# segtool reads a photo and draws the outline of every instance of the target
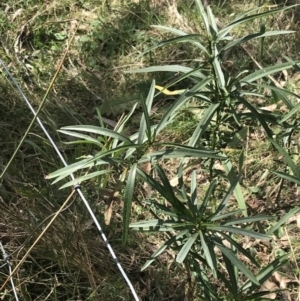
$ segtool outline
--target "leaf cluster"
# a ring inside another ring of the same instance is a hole
[[[290,31],[266,31],[265,26],[261,26],[258,32],[239,38],[230,35],[230,31],[239,25],[283,11],[292,7],[276,9],[258,13],[253,9],[239,15],[229,24],[220,28],[217,23],[210,7],[204,7],[200,0],[195,2],[206,33],[189,34],[174,28],[163,26],[153,26],[157,29],[166,31],[177,36],[152,46],[147,52],[169,44],[190,43],[199,50],[202,55],[201,63],[194,68],[181,65],[154,66],[131,71],[137,73],[160,72],[169,72],[179,74],[164,87],[159,86],[153,81],[146,99],[140,99],[143,113],[137,132],[127,135],[125,130],[136,109],[136,104],[132,109],[118,124],[113,130],[105,127],[100,111],[98,111],[100,126],[82,125],[64,127],[59,131],[76,139],[69,143],[94,145],[98,152],[87,156],[67,167],[51,173],[47,178],[55,178],[54,183],[65,179],[72,173],[87,170],[87,173],[78,177],[73,181],[65,183],[62,188],[95,178],[101,183],[107,183],[110,176],[118,177],[124,183],[123,242],[127,240],[129,228],[142,231],[166,232],[169,238],[158,249],[144,265],[143,269],[149,266],[162,252],[171,247],[176,253],[176,263],[184,263],[189,271],[193,274],[205,300],[263,300],[264,292],[255,292],[258,287],[286,262],[288,254],[277,258],[265,267],[260,268],[256,260],[239,242],[240,237],[246,236],[258,239],[269,239],[271,234],[300,208],[295,208],[265,234],[253,230],[252,225],[266,223],[272,216],[248,216],[246,203],[240,183],[244,160],[244,151],[240,149],[239,165],[235,165],[226,154],[226,147],[234,138],[237,133],[245,129],[247,123],[258,123],[262,127],[269,142],[282,158],[285,164],[285,171],[277,170],[273,173],[286,180],[299,184],[300,171],[288,148],[292,135],[299,127],[297,116],[299,105],[294,101],[298,96],[284,88],[277,86],[270,80],[270,76],[282,71],[294,68],[299,71],[298,63],[285,56],[286,62],[263,68],[256,71],[240,70],[237,74],[233,74],[224,67],[224,59],[230,50],[254,39],[260,39],[262,48],[266,37],[294,33]],[[196,102],[202,110],[201,118],[187,144],[160,141],[159,135],[176,117],[182,108],[191,102]],[[149,198],[144,201],[150,212],[158,212],[153,219],[130,223],[131,208],[138,180],[147,183],[159,197],[155,199]],[[156,88],[162,93],[170,93],[168,89],[187,79],[191,84],[183,90],[172,93],[176,98],[157,123],[153,124],[150,116]],[[196,170],[192,172],[190,187],[188,189],[183,176],[189,158],[199,158],[198,162],[207,172],[210,183],[203,197],[199,197],[199,187]],[[286,114],[266,110],[256,105],[253,99],[257,98],[269,101],[271,96],[277,101],[281,100],[290,111]],[[175,158],[180,160],[177,171],[178,184],[175,188],[170,184],[167,174],[159,162]],[[211,282],[211,275],[223,283],[226,289],[223,295],[217,293]],[[254,274],[240,258],[242,254],[259,270]],[[217,172],[213,166],[219,161],[224,172]],[[157,176],[153,176],[143,168],[146,163]],[[237,202],[236,209],[232,210],[232,195]],[[281,128],[280,134],[274,134],[274,126]],[[241,272],[247,280],[242,283],[239,277]],[[225,181],[229,188],[225,189],[219,183]],[[164,205],[160,200],[165,200]]]

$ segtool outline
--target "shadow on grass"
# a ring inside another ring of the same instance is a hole
[[[132,103],[139,100],[140,95],[148,92],[152,76],[127,77],[121,72],[125,69],[155,62],[149,55],[139,62],[135,62],[135,57],[155,42],[159,41],[160,37],[145,33],[150,30],[149,23],[159,23],[156,12],[149,16],[150,7],[147,1],[128,5],[125,11],[117,11],[112,7],[106,13],[105,20],[96,20],[81,49],[69,55],[42,112],[40,117],[69,162],[73,162],[79,157],[91,151],[85,147],[67,147],[61,144],[63,140],[56,131],[62,126],[81,123],[94,124],[95,106],[102,106],[103,114],[116,115],[131,109]],[[108,251],[95,229],[87,229],[86,224],[89,220],[89,216],[84,207],[77,199],[64,211],[41,239],[15,277],[21,300],[114,300],[131,300],[131,295],[113,261],[109,258]],[[68,195],[68,190],[58,190],[58,185],[52,185],[43,178],[46,174],[61,167],[61,163],[36,123],[0,185],[0,208],[1,212],[0,237],[13,262],[18,262]],[[125,248],[121,245],[120,224],[116,223],[105,229],[121,263],[129,274],[142,300],[182,300],[184,291],[185,279],[175,277],[178,267],[167,269],[161,264],[142,273],[138,272],[143,263],[156,250],[142,237],[137,237]],[[62,23],[57,24],[53,22],[47,28],[51,15],[49,11],[47,15],[38,16],[45,26],[38,28],[33,24],[23,42],[24,52],[33,60],[29,64],[37,66],[31,75],[32,80],[21,85],[36,109],[40,102],[52,76],[64,42],[57,39],[66,28]],[[24,134],[33,116],[17,92],[4,81],[1,82],[0,111],[0,122],[1,168],[6,165],[11,155]],[[103,223],[103,208],[97,207],[97,200],[93,192],[98,186],[93,182],[86,193],[101,223]],[[20,81],[25,80],[18,64],[13,59],[10,67]],[[12,298],[12,292],[9,287],[3,298]],[[7,275],[4,270],[0,275],[0,283],[4,282]],[[109,13],[118,15],[110,20]]]

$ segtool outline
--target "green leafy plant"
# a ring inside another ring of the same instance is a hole
[[[191,99],[198,101],[203,113],[193,134],[189,141],[188,145],[194,147],[204,142],[213,150],[220,150],[226,148],[242,130],[246,130],[249,122],[259,123],[263,128],[267,137],[274,149],[278,151],[294,176],[299,177],[300,171],[293,159],[279,141],[282,136],[285,144],[292,131],[286,122],[287,118],[296,112],[299,107],[294,105],[298,96],[294,93],[275,85],[272,75],[287,69],[294,68],[297,63],[287,59],[287,62],[278,64],[260,69],[251,73],[247,70],[240,70],[235,74],[224,67],[224,61],[234,47],[238,47],[249,41],[256,39],[265,40],[267,37],[293,33],[293,31],[266,31],[265,26],[261,26],[259,32],[235,39],[229,34],[234,28],[244,23],[253,21],[292,8],[293,6],[252,14],[258,9],[253,9],[237,16],[232,22],[225,26],[218,25],[209,6],[205,8],[200,0],[196,0],[195,2],[204,27],[204,33],[189,34],[174,28],[163,26],[152,26],[155,28],[178,36],[159,43],[149,49],[146,53],[153,50],[170,44],[183,43],[190,43],[197,48],[202,57],[201,62],[194,67],[175,65],[153,66],[141,69],[129,71],[129,73],[168,72],[181,74],[164,87],[156,86],[162,93],[169,88],[176,85],[184,80],[189,80],[190,84],[187,88],[176,92],[183,93],[174,102],[185,104]],[[276,101],[282,100],[291,112],[282,119],[281,114],[267,110],[256,105],[256,98],[267,103],[270,98],[270,93]],[[233,193],[238,202],[239,208],[243,210],[243,214],[247,216],[246,203],[238,183]],[[231,161],[223,161],[223,166],[226,171],[226,176],[232,184],[234,177],[234,170]],[[209,167],[210,179],[214,178],[216,172],[213,168],[216,159],[212,159]],[[283,130],[283,134],[274,134],[273,126],[280,126]]]
[[[232,49],[254,39],[259,39],[261,43],[261,57],[263,53],[263,46],[268,37],[292,33],[292,31],[266,31],[265,26],[260,26],[259,32],[235,39],[228,33],[237,26],[288,9],[284,8],[265,12],[255,13],[255,9],[239,15],[228,25],[219,27],[209,6],[205,8],[200,0],[195,2],[204,27],[204,34],[188,34],[172,27],[158,26],[154,27],[177,36],[152,47],[148,51],[174,43],[190,43],[198,49],[202,59],[195,66],[167,65],[149,67],[128,72],[142,73],[149,72],[168,72],[180,74],[164,87],[156,86],[153,80],[148,96],[140,102],[143,113],[138,131],[128,136],[124,131],[135,111],[136,105],[114,130],[104,127],[99,113],[100,126],[81,125],[64,127],[59,132],[80,139],[70,143],[86,143],[94,145],[96,153],[90,154],[71,165],[50,174],[47,178],[55,178],[55,182],[61,181],[72,173],[87,169],[92,172],[62,186],[66,187],[92,178],[112,175],[124,182],[123,243],[127,240],[131,208],[138,179],[150,185],[158,196],[166,200],[167,205],[151,199],[145,201],[147,205],[160,213],[155,219],[131,224],[131,228],[144,231],[157,231],[169,233],[169,237],[147,262],[143,268],[152,263],[165,249],[172,247],[176,253],[176,262],[185,264],[187,270],[193,274],[205,300],[262,300],[266,292],[257,293],[256,289],[277,269],[285,263],[288,255],[277,258],[271,263],[254,274],[240,258],[240,253],[259,269],[259,265],[250,253],[239,243],[239,237],[246,236],[262,239],[267,239],[274,229],[278,228],[287,218],[283,219],[273,226],[267,235],[253,230],[250,224],[259,224],[269,219],[269,216],[248,216],[246,202],[239,182],[244,159],[242,150],[238,167],[226,155],[226,148],[230,143],[236,148],[240,148],[233,142],[234,138],[246,129],[249,122],[259,123],[264,130],[266,137],[274,148],[281,156],[293,175],[288,175],[279,171],[275,171],[277,175],[297,183],[300,176],[300,172],[293,158],[279,139],[291,134],[286,122],[299,108],[293,103],[297,95],[283,88],[274,85],[273,75],[281,71],[293,68],[298,65],[287,58],[287,62],[263,68],[251,73],[247,70],[239,70],[236,74],[225,68],[223,62]],[[201,117],[187,145],[160,141],[159,134],[172,122],[183,107],[188,105],[192,100],[200,105]],[[150,115],[156,87],[163,93],[184,80],[190,83],[187,88],[171,94],[178,95],[157,123],[153,125]],[[198,162],[206,173],[210,184],[203,196],[199,198],[196,171],[192,175],[189,194],[182,177],[187,165],[187,158],[201,158]],[[179,187],[172,187],[166,174],[158,162],[176,158],[181,159],[178,170]],[[256,99],[268,101],[272,97],[276,100],[281,99],[291,112],[282,117],[279,113],[266,110],[257,104]],[[211,276],[221,281],[225,289],[222,293],[217,292],[211,281]],[[143,170],[143,164],[147,164],[156,172],[158,179]],[[230,209],[228,202],[232,195],[237,202],[234,210]],[[221,182],[229,185],[230,189],[219,188]],[[214,167],[219,161],[222,166],[222,172]],[[274,126],[280,127],[280,134],[274,134]],[[239,275],[244,274],[245,281],[240,280]]]
[[[182,104],[182,102],[175,102],[168,110],[158,124],[151,126],[150,117],[150,112],[155,90],[155,82],[153,82],[146,100],[141,102],[143,110],[143,115],[141,119],[139,130],[135,133],[128,137],[122,132],[127,122],[132,115],[136,107],[136,104],[130,113],[119,123],[119,127],[113,130],[104,127],[103,124],[99,127],[95,126],[83,125],[63,127],[60,132],[79,139],[67,143],[72,144],[85,143],[94,145],[100,150],[94,155],[88,155],[79,161],[48,175],[47,178],[55,178],[54,183],[60,181],[78,170],[96,168],[96,171],[78,177],[74,180],[66,183],[60,188],[64,188],[86,180],[104,175],[113,171],[116,177],[125,182],[124,209],[123,216],[124,232],[123,241],[125,242],[127,238],[129,221],[134,190],[136,179],[136,175],[141,175],[141,168],[144,164],[155,160],[175,158],[213,158],[217,160],[225,160],[226,156],[210,149],[182,145],[170,142],[168,143],[163,143],[156,140],[158,134],[174,117],[176,112]],[[90,135],[81,134],[86,131]],[[107,169],[108,165],[114,169]],[[98,112],[100,120],[101,120],[100,112]]]
[[[241,210],[232,210],[228,203],[235,187],[239,180],[239,176],[235,179],[233,184],[227,191],[222,191],[223,198],[215,208],[216,200],[220,194],[217,189],[218,185],[217,177],[211,182],[202,200],[199,199],[197,191],[198,187],[196,172],[192,173],[189,193],[185,187],[182,175],[182,166],[179,167],[179,188],[177,189],[171,186],[163,170],[159,165],[154,165],[160,181],[156,180],[144,172],[139,171],[141,178],[146,182],[166,200],[165,206],[158,200],[147,200],[148,208],[158,213],[157,219],[133,223],[129,226],[136,231],[166,232],[169,237],[157,250],[141,269],[146,269],[161,254],[168,248],[172,248],[176,253],[176,262],[180,263],[184,262],[188,268],[193,274],[202,291],[201,295],[207,300],[260,300],[257,298],[269,292],[256,293],[255,290],[279,268],[286,262],[288,255],[277,258],[271,263],[257,272],[255,276],[238,256],[241,255],[258,268],[260,267],[255,258],[238,242],[238,237],[246,236],[258,239],[269,239],[269,234],[273,233],[283,222],[299,209],[290,213],[270,229],[268,235],[252,231],[248,224],[269,220],[273,217],[260,215],[249,217],[241,217]],[[213,285],[209,275],[222,281],[227,291],[219,293]],[[239,271],[248,278],[242,286],[239,282]]]

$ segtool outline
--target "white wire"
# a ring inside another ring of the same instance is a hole
[[[16,301],[19,301],[17,293],[15,287],[13,280],[13,277],[11,277],[10,278],[11,283],[15,298]],[[8,266],[9,267],[9,271],[10,277],[11,275],[12,271],[10,263]]]
[[[11,266],[9,261],[9,257],[4,248],[4,247],[0,241],[0,246],[2,253],[5,264],[2,266],[0,267],[6,266],[4,265],[8,265],[9,272],[11,285],[12,287],[15,298],[16,301],[19,301],[15,286],[13,281],[13,277],[11,277],[12,271]]]
[[[112,257],[120,271],[127,284],[130,289],[133,296],[136,301],[140,301],[136,292],[132,284],[120,263],[117,258],[103,230],[84,195],[83,194],[80,188],[80,185],[74,185],[74,188],[77,192],[84,203],[89,213],[101,235],[103,240],[105,243]],[[16,81],[2,60],[0,59],[1,64],[18,90],[25,102],[32,112],[35,117],[37,115],[35,111],[21,89]],[[36,119],[41,128],[55,150],[65,167],[69,166],[68,165],[65,160],[61,153],[52,139],[48,132],[43,125],[43,124],[38,116]],[[70,174],[72,180],[76,179],[73,174]]]

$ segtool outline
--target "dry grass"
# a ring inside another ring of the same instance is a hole
[[[37,106],[60,60],[66,44],[76,25],[79,25],[75,41],[41,116],[58,144],[64,139],[57,134],[56,130],[63,125],[86,123],[95,124],[95,106],[101,106],[104,114],[111,116],[131,109],[132,103],[138,99],[140,91],[145,93],[152,76],[125,76],[123,71],[150,65],[180,63],[190,65],[199,57],[190,46],[172,47],[156,50],[152,56],[137,57],[147,48],[162,39],[164,35],[150,27],[151,23],[177,27],[188,32],[200,30],[198,17],[185,1],[118,1],[73,1],[69,0],[46,2],[33,1],[22,2],[10,0],[0,4],[0,27],[1,39],[0,54],[34,105]],[[130,293],[93,226],[87,227],[90,217],[79,200],[74,199],[41,239],[14,277],[20,300],[131,300]],[[68,195],[45,180],[43,176],[60,167],[60,162],[36,125],[28,139],[41,148],[26,143],[0,185],[0,239],[11,256],[12,265],[16,265]],[[173,263],[173,255],[168,253],[159,258],[159,262],[142,274],[139,269],[165,237],[155,236],[148,238],[141,234],[133,234],[127,247],[121,246],[120,205],[116,204],[114,209],[111,226],[104,228],[110,241],[142,300],[184,300],[185,290],[188,283],[182,267]],[[280,188],[278,178],[269,175],[262,177],[281,158],[276,158],[260,130],[252,126],[246,148],[247,155],[245,168],[244,189],[250,209],[254,212],[282,213],[295,205],[298,197],[298,188],[287,183],[281,189],[281,199],[276,199]],[[0,80],[0,144],[1,148],[0,169],[5,165],[30,121],[29,111],[3,76]],[[287,225],[285,234],[273,240],[274,246],[267,246],[253,241],[248,245],[254,249],[262,263],[266,263],[278,252],[292,250],[293,258],[284,275],[296,281],[299,277],[298,259],[299,251],[299,233],[294,221]],[[295,59],[299,59],[297,35],[271,40],[266,44],[265,54],[260,63],[264,65],[276,62],[281,51]],[[246,1],[220,1],[222,5],[212,7],[221,22],[226,23],[234,12],[246,10]],[[297,29],[299,25],[298,12],[293,10],[287,17],[279,15],[267,21],[271,29]],[[257,68],[247,54],[238,49],[232,53],[228,61],[228,67],[237,72],[239,68]],[[100,222],[104,222],[103,215],[104,205],[97,191],[97,185],[93,183],[84,189]],[[161,139],[182,139],[184,118],[176,123]],[[91,150],[64,146],[63,150],[69,162]],[[284,81],[296,92],[299,78],[292,71]],[[9,284],[0,294],[2,300],[14,300]],[[289,283],[291,290],[291,300],[299,300],[297,282]],[[246,46],[253,56],[258,57],[259,47],[256,43]],[[174,162],[167,162],[166,166],[171,180],[175,173]],[[149,216],[136,205],[134,214],[137,219]],[[155,76],[158,82],[164,84],[170,75],[160,74]],[[0,284],[6,279],[7,273],[3,267],[0,271]],[[248,27],[242,27],[236,35],[247,33]],[[258,30],[260,24],[254,24]]]

